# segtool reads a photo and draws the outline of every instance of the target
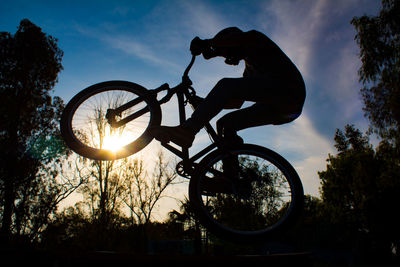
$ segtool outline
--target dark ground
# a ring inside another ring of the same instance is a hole
[[[281,266],[297,266],[328,267],[351,266],[357,267],[362,266],[376,267],[381,266],[400,266],[395,264],[358,264],[350,259],[345,255],[329,252],[311,252],[283,253],[267,255],[223,255],[219,256],[205,255],[173,255],[169,254],[147,255],[140,255],[133,253],[129,253],[102,251],[90,252],[68,251],[50,251],[22,249],[17,249],[2,249],[0,252],[0,266],[5,267],[11,266],[72,267],[85,267],[94,266],[98,267],[107,266],[122,266],[127,267],[131,266],[160,267],[165,267],[169,266],[176,267],[193,267],[197,266],[208,267],[231,267],[235,266],[250,267],[266,266],[270,267]]]
[[[75,253],[57,252],[33,251],[15,251],[2,251],[0,265],[5,267],[8,266],[56,266],[60,267],[65,266],[72,267],[87,266],[94,266],[98,267],[103,266],[155,266],[192,267],[197,266],[212,267],[216,266],[220,267],[227,266],[249,266],[253,267],[262,266],[313,266],[311,255],[307,253],[279,254],[273,255],[226,256],[188,255],[137,255],[130,253],[98,252]]]

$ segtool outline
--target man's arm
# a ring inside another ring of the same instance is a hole
[[[221,50],[225,48],[235,47],[239,47],[245,50],[260,45],[259,31],[252,30],[252,31],[236,33],[225,36],[215,37],[211,39],[200,39],[199,37],[195,37],[191,42],[190,49],[193,55],[198,55],[203,54],[204,58],[209,59],[217,56],[221,56]]]
[[[207,40],[210,46],[215,48],[216,49],[220,48],[221,47],[230,47],[241,46],[239,47],[253,46],[258,44],[257,36],[257,32],[253,30],[252,31],[236,33],[228,35],[228,36],[217,37],[210,39]]]

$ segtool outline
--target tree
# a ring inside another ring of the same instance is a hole
[[[359,76],[364,86],[361,91],[364,102],[364,111],[370,122],[371,129],[382,139],[373,156],[373,164],[377,164],[379,168],[372,173],[366,173],[374,182],[373,195],[376,208],[370,210],[375,217],[369,216],[371,226],[376,234],[391,242],[398,249],[400,237],[398,227],[399,220],[391,218],[394,203],[398,203],[398,196],[400,192],[400,87],[400,0],[382,0],[382,8],[378,16],[367,16],[355,17],[351,22],[357,30],[356,40],[360,48],[360,57],[362,64],[359,70]],[[363,164],[368,168],[367,163]]]
[[[86,182],[79,190],[84,196],[86,204],[88,205],[92,220],[97,221],[99,225],[105,228],[109,227],[114,223],[113,219],[117,217],[120,212],[122,191],[123,189],[122,175],[121,177],[120,172],[122,161],[90,161],[84,160],[86,166],[80,167],[80,173],[81,179],[86,180]]]
[[[124,177],[121,172],[125,163],[126,165],[126,160],[103,161],[95,160],[89,160],[78,156],[76,165],[81,179],[87,181],[79,190],[84,196],[87,204],[88,204],[92,219],[97,222],[99,226],[105,229],[112,226],[114,222],[113,219],[117,218],[120,211],[123,188],[123,181]],[[92,145],[102,149],[107,138],[117,138],[123,135],[123,127],[116,129],[109,126],[103,111],[103,107],[112,107],[117,105],[118,100],[108,98],[107,103],[102,102],[96,103],[99,106],[93,106],[91,111],[87,115],[90,119],[86,128],[81,130],[81,135],[84,136],[84,140]]]
[[[205,237],[206,246],[208,246],[208,234],[205,230],[201,225],[198,219],[192,206],[189,201],[186,197],[180,204],[179,211],[175,210],[169,212],[169,217],[166,223],[172,223],[176,225],[179,225],[182,230],[183,239],[194,239],[195,245],[195,250],[196,254],[201,254],[202,240],[202,231],[205,235],[206,239]]]
[[[337,156],[329,155],[327,170],[319,173],[321,181],[321,191],[324,204],[328,206],[331,211],[332,219],[337,222],[344,223],[350,227],[354,227],[362,229],[368,229],[363,212],[373,199],[375,194],[370,194],[374,191],[375,183],[375,178],[378,174],[379,168],[374,161],[375,153],[373,149],[369,145],[366,137],[362,135],[360,131],[349,125],[345,126],[345,133],[339,130],[336,131],[335,138],[335,146],[339,152]]]
[[[400,10],[400,0],[382,0],[382,9],[378,16],[365,16],[353,18],[351,22],[355,27],[357,31],[356,40],[360,48],[360,56],[362,64],[359,70],[359,76],[364,85],[361,91],[364,102],[364,110],[366,115],[370,121],[371,125],[381,137],[391,140],[397,139],[400,143],[400,36],[400,22],[399,18]]]
[[[68,151],[59,137],[58,123],[63,104],[62,100],[58,97],[51,97],[50,93],[57,81],[57,75],[62,69],[61,60],[64,53],[58,48],[56,39],[43,33],[41,29],[25,18],[20,23],[17,32],[13,35],[7,32],[0,32],[0,91],[1,95],[0,114],[0,148],[2,152],[0,158],[0,174],[1,218],[2,222],[1,231],[3,237],[8,240],[12,233],[19,235],[27,234],[32,238],[36,237],[47,220],[50,213],[55,210],[57,204],[74,190],[79,182],[66,179],[61,174],[63,160],[68,155]]]
[[[376,151],[369,143],[368,138],[353,126],[347,125],[344,132],[337,130],[335,137],[335,146],[339,153],[335,156],[329,155],[327,169],[319,173],[321,181],[321,192],[325,213],[333,225],[340,226],[343,230],[342,237],[350,242],[362,236],[376,245],[370,247],[371,251],[375,250],[373,255],[390,255],[393,248],[398,246],[397,242],[400,238],[400,232],[398,226],[400,222],[398,216],[393,216],[394,210],[400,194],[400,185],[399,181],[400,169],[398,165],[391,166],[385,157],[386,152],[379,147]]]
[[[168,162],[166,162],[162,153],[160,152],[157,159],[153,173],[149,177],[142,160],[136,159],[126,164],[123,174],[126,178],[124,179],[126,187],[125,204],[130,208],[132,221],[135,221],[140,224],[146,224],[150,222],[152,215],[154,209],[159,200],[165,196],[164,193],[167,187],[173,184],[177,176],[176,172],[170,169]]]
[[[155,169],[150,176],[145,166],[143,160],[130,158],[113,161],[92,161],[84,160],[84,164],[79,170],[80,176],[88,181],[79,189],[83,194],[85,199],[84,201],[89,208],[89,219],[92,235],[87,238],[96,239],[94,243],[97,249],[103,249],[110,248],[110,240],[114,237],[109,233],[122,230],[122,223],[131,229],[135,229],[135,237],[136,241],[141,240],[147,242],[149,231],[152,226],[151,221],[153,212],[159,200],[164,197],[166,188],[171,185],[177,176],[174,171],[169,170],[169,164],[164,161],[164,155],[160,153],[155,164]],[[123,207],[128,207],[130,214],[129,219],[126,215]]]

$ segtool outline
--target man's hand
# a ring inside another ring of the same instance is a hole
[[[190,47],[191,54],[196,56],[199,55],[205,51],[208,46],[207,41],[205,40],[200,39],[199,37],[195,37],[191,42]]]

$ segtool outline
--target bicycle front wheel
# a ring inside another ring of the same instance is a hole
[[[61,117],[60,126],[61,133],[67,145],[74,151],[82,156],[97,160],[114,160],[126,157],[139,151],[147,145],[153,138],[150,131],[152,127],[161,125],[161,112],[160,107],[155,97],[149,93],[149,91],[143,87],[134,83],[122,81],[110,81],[93,85],[85,89],[72,98],[65,108]],[[111,127],[106,118],[107,109],[114,109],[123,105],[135,99],[135,105],[125,110],[116,117],[122,119],[134,114],[138,114],[136,118],[117,128]]]
[[[213,152],[208,155],[199,163],[194,176],[190,179],[189,192],[190,200],[201,223],[211,232],[217,235],[234,240],[247,241],[265,240],[275,234],[279,233],[293,222],[302,209],[303,201],[303,188],[299,177],[293,167],[282,157],[269,149],[254,145],[245,144],[229,149],[223,152],[219,150]]]

